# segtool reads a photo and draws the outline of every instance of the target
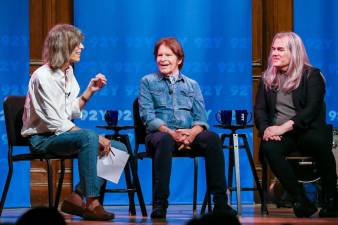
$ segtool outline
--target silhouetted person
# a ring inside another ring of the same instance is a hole
[[[20,217],[16,223],[16,225],[36,225],[40,224],[49,225],[66,225],[66,222],[63,216],[57,210],[53,208],[44,207],[40,207],[32,208],[26,212]]]

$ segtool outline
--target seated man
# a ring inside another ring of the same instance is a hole
[[[155,168],[153,192],[153,210],[151,214],[151,218],[165,218],[168,205],[169,188],[172,160],[172,152],[176,150],[185,151],[194,151],[198,149],[205,152],[207,184],[211,194],[214,196],[214,212],[224,211],[236,215],[236,211],[231,208],[227,203],[224,157],[219,137],[214,132],[208,131],[208,127],[204,101],[198,83],[182,74],[179,70],[183,67],[184,55],[182,47],[175,38],[162,38],[155,44],[154,53],[159,72],[152,73],[143,77],[141,81],[139,101],[141,117],[147,128],[146,144],[148,150],[154,153],[154,162]]]

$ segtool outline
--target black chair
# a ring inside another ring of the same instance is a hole
[[[316,167],[316,164],[311,155],[303,152],[298,151],[294,151],[284,158],[289,161],[293,169],[298,180],[302,184],[311,183],[315,183],[320,180],[320,176]],[[268,167],[268,163],[266,158],[260,151],[260,159],[262,166],[262,177],[263,199],[262,204],[266,211],[265,213],[268,214],[267,205],[270,199],[269,200]],[[333,126],[329,124],[327,127],[330,135],[333,138]],[[333,145],[333,139],[329,140]]]
[[[58,156],[51,154],[33,154],[29,153],[25,154],[13,154],[13,147],[18,146],[28,146],[28,139],[21,136],[22,121],[22,117],[24,108],[25,96],[9,96],[5,98],[3,105],[5,120],[7,134],[8,144],[8,173],[6,181],[1,198],[0,207],[0,216],[1,216],[8,191],[13,173],[13,163],[20,161],[43,160],[47,161],[48,181],[48,191],[49,207],[57,208],[59,203],[64,175],[65,171],[65,159],[72,159],[77,157],[77,155],[63,156]],[[60,172],[57,189],[54,202],[53,204],[53,186],[52,173],[53,175],[51,160],[55,159],[60,160]]]
[[[134,216],[136,215],[136,210],[134,198],[134,194],[136,193],[138,198],[141,211],[143,217],[147,217],[147,213],[145,204],[137,171],[136,165],[137,159],[135,159],[131,146],[128,134],[120,134],[120,131],[134,128],[134,126],[97,126],[97,127],[109,130],[113,130],[114,134],[108,134],[104,136],[110,140],[114,140],[122,142],[127,148],[128,153],[130,156],[125,166],[124,171],[126,184],[126,188],[118,189],[109,189],[106,187],[107,181],[105,180],[101,188],[100,193],[100,201],[103,205],[105,193],[128,193],[129,205],[129,215]]]
[[[141,144],[145,145],[146,129],[145,125],[141,119],[139,112],[139,107],[138,98],[136,98],[133,103],[133,117],[134,121],[135,141],[135,148],[134,153],[136,158],[141,159],[148,158],[153,159],[153,154],[147,151],[143,152],[138,152],[139,148]],[[174,151],[173,153],[173,157],[188,157],[193,159],[194,161],[194,173],[193,196],[193,214],[196,215],[197,207],[197,190],[198,168],[198,157],[202,157],[206,156],[202,153],[197,151],[198,152],[186,151]],[[154,162],[152,159],[152,174],[154,174]],[[211,204],[209,200],[208,203],[208,210],[211,211]],[[153,182],[152,182],[154,185],[154,176],[152,176]],[[204,213],[204,210],[202,209],[201,213]]]

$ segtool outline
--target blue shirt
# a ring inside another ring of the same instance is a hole
[[[180,73],[177,80],[172,84],[169,79],[160,73],[153,73],[145,76],[141,79],[139,100],[140,110],[140,115],[147,128],[147,132],[154,132],[158,130],[160,126],[165,125],[171,129],[190,128],[196,125],[202,126],[206,129],[208,129],[207,119],[204,101],[200,88],[197,82],[187,77]]]

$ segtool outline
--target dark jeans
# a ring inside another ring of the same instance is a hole
[[[227,201],[226,192],[225,169],[224,155],[222,150],[220,138],[214,132],[204,131],[197,135],[191,146],[192,150],[182,150],[185,151],[203,151],[205,155],[207,185],[210,193],[214,195],[214,204],[225,205]],[[169,196],[169,188],[172,164],[172,152],[177,150],[177,146],[175,141],[169,134],[162,132],[156,132],[146,136],[146,143],[148,150],[153,152],[154,156],[153,158],[154,162],[154,174],[153,197],[154,205],[158,202],[164,201],[166,202]]]
[[[321,130],[307,130],[299,132],[291,132],[284,135],[281,141],[261,141],[261,150],[265,157],[266,157],[273,172],[284,187],[294,198],[304,194],[304,190],[298,181],[292,168],[290,163],[284,158],[291,152],[297,150],[311,155],[314,159],[321,178],[323,193],[324,195],[334,196],[337,190],[337,182],[336,165],[332,150],[332,138],[330,138],[330,134],[324,128]]]

